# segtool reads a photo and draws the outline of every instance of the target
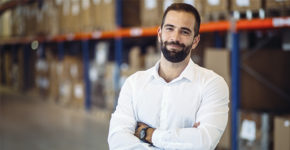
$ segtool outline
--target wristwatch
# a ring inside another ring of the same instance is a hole
[[[142,129],[141,130],[139,136],[140,140],[141,140],[146,143],[150,143],[146,140],[147,132],[147,130],[151,127],[146,127]]]

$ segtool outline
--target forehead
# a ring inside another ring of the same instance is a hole
[[[177,27],[185,27],[191,29],[193,32],[195,23],[196,22],[195,17],[192,13],[187,12],[183,11],[169,11],[166,16],[164,21],[164,25],[169,24],[173,25]]]

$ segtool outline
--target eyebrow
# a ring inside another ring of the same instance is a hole
[[[193,32],[188,28],[184,27],[182,27],[180,28],[183,30],[185,30],[191,33]],[[164,27],[176,27],[174,25],[170,24],[165,24]]]

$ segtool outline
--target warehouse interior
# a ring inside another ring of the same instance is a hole
[[[151,68],[161,58],[160,46],[157,39],[157,30],[161,23],[164,10],[173,3],[187,3],[195,6],[201,15],[200,42],[191,57],[196,64],[214,71],[224,78],[230,89],[229,119],[227,127],[216,149],[221,150],[290,150],[290,20],[290,0],[48,0],[0,0],[0,150],[30,149],[49,150],[57,150],[70,149],[75,150],[86,149],[109,150],[107,142],[110,117],[118,102],[118,95],[123,84],[128,77],[137,71]]]

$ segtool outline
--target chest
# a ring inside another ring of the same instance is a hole
[[[156,84],[146,86],[139,90],[133,97],[135,116],[138,120],[148,124],[154,127],[163,128],[165,129],[176,128],[192,127],[195,122],[195,117],[201,102],[200,89],[197,85],[192,84],[188,84],[184,84],[176,85],[154,85]]]

